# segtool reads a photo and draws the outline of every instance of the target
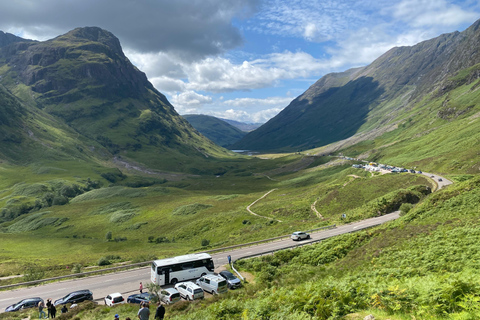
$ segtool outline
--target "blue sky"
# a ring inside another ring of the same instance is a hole
[[[77,27],[96,26],[106,29],[118,37],[127,56],[169,100],[180,114],[206,114],[246,122],[265,122],[279,112],[317,80],[327,73],[344,71],[352,67],[367,65],[394,46],[409,46],[445,33],[463,30],[480,18],[480,1],[418,0],[376,1],[368,0],[120,0],[16,0],[0,2],[0,30],[30,39],[47,40]]]

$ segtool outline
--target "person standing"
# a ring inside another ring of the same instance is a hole
[[[39,319],[42,319],[42,315],[43,313],[43,318],[46,319],[47,317],[45,311],[43,311],[44,307],[44,305],[43,301],[41,301],[38,303]]]
[[[139,289],[141,295],[143,292],[143,285],[141,281],[140,284]]]
[[[156,311],[154,319],[157,320],[163,320],[164,318],[165,313],[165,309],[161,302],[158,302],[157,305]]]
[[[148,307],[148,304],[143,304],[142,308],[139,310],[137,315],[139,319],[140,320],[148,320],[150,315],[150,311]]]
[[[48,298],[46,303],[47,311],[47,318],[50,318],[51,314],[52,299],[50,298]]]
[[[50,309],[50,314],[51,318],[56,318],[56,311],[57,311],[55,306],[52,302]]]
[[[228,264],[231,265],[231,257],[229,254],[227,257],[228,260]]]

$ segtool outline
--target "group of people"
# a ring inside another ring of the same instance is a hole
[[[149,320],[150,314],[149,304],[143,302],[140,304],[140,308],[137,314],[138,319],[141,320]],[[165,313],[165,309],[163,305],[159,302],[158,301],[154,319],[157,320],[163,320],[164,318]],[[120,316],[116,313],[115,316],[114,320],[120,320]],[[132,318],[128,317],[124,319],[127,320],[132,320],[130,319]]]
[[[43,301],[38,302],[39,319],[42,319],[42,316],[44,319],[51,318],[56,318],[57,309],[53,303],[51,298],[48,298],[45,306]],[[65,313],[68,312],[68,308],[64,304],[61,310],[61,313]],[[43,310],[46,306],[47,310],[47,313]]]

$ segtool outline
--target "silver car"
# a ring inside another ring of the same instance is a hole
[[[306,239],[310,239],[310,235],[307,233],[302,231],[292,232],[291,238],[292,240],[297,241]]]

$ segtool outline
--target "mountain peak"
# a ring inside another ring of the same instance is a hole
[[[69,32],[54,39],[55,40],[63,40],[84,41],[86,40],[100,43],[105,45],[112,49],[114,52],[123,54],[119,39],[114,35],[110,32],[101,28],[97,27],[79,27]]]

